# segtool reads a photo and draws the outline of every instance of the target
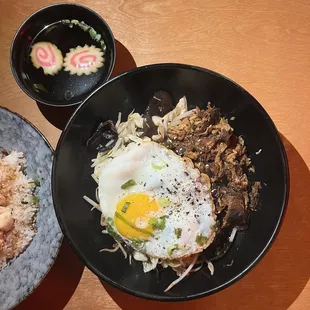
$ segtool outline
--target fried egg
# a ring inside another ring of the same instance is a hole
[[[184,159],[165,147],[155,142],[130,143],[121,154],[106,161],[97,172],[99,181],[98,192],[100,207],[103,216],[108,227],[108,231],[113,237],[121,238],[124,242],[140,252],[154,258],[173,259],[189,256],[202,251],[211,243],[215,235],[215,212],[209,186],[201,176],[198,170],[194,168],[192,162]]]

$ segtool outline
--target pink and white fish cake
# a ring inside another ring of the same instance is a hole
[[[83,74],[88,75],[97,72],[98,69],[103,66],[104,60],[103,56],[104,54],[102,50],[92,45],[92,46],[85,45],[84,47],[78,46],[69,50],[71,51],[67,53],[64,60],[64,70],[69,72],[72,75],[76,74],[79,76]]]
[[[63,57],[61,51],[53,44],[49,42],[39,42],[32,45],[32,50],[30,54],[31,59],[34,66],[36,69],[43,68],[44,74],[49,75],[54,75],[58,73],[61,69],[63,64]]]

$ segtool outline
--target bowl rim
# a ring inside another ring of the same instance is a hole
[[[97,89],[85,99],[83,103],[77,108],[67,123],[58,141],[55,151],[52,170],[52,196],[54,203],[55,212],[62,230],[68,242],[82,262],[97,276],[109,284],[122,291],[137,297],[144,298],[149,300],[174,302],[191,300],[204,297],[213,294],[226,288],[239,280],[243,277],[260,262],[270,248],[279,232],[281,225],[283,221],[289,198],[289,189],[290,185],[289,178],[289,168],[287,156],[284,146],[278,131],[274,123],[264,108],[250,93],[237,83],[225,76],[221,74],[211,70],[197,66],[187,64],[173,63],[159,63],[155,64],[142,66],[123,73],[115,77],[104,84]],[[207,291],[195,294],[183,296],[159,296],[154,294],[135,291],[120,284],[107,277],[103,274],[88,261],[84,254],[79,251],[78,247],[72,239],[61,218],[60,213],[60,208],[57,201],[55,181],[56,169],[58,158],[58,153],[69,128],[79,112],[89,101],[94,95],[107,85],[111,84],[125,76],[129,76],[143,71],[161,68],[172,68],[174,67],[193,70],[207,73],[228,81],[243,92],[247,93],[254,101],[256,106],[268,121],[275,137],[281,154],[283,166],[284,178],[284,184],[283,201],[277,222],[269,239],[266,245],[255,259],[241,272],[236,276],[223,284]]]
[[[113,52],[113,56],[111,60],[111,64],[110,69],[105,77],[105,81],[89,94],[87,98],[95,91],[108,81],[111,76],[115,66],[116,58],[116,49],[115,38],[111,29],[108,24],[102,16],[92,9],[80,4],[73,3],[59,2],[61,3],[56,3],[42,7],[34,12],[32,14],[25,18],[16,31],[11,42],[10,49],[10,68],[16,82],[23,92],[36,102],[49,106],[56,107],[60,107],[78,106],[86,100],[73,101],[75,102],[67,104],[62,105],[53,103],[52,101],[46,100],[42,100],[41,98],[37,97],[30,91],[26,88],[18,76],[16,67],[13,63],[13,52],[15,45],[16,40],[21,30],[27,22],[37,14],[41,12],[57,6],[61,7],[63,6],[74,7],[78,7],[98,17],[105,26],[107,30],[106,34],[112,38],[112,45],[111,49]]]

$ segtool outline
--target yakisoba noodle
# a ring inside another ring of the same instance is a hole
[[[92,46],[85,45],[84,47],[79,46],[73,49],[70,49],[70,52],[65,55],[64,63],[65,71],[69,71],[70,75],[76,74],[79,76],[83,74],[88,75],[96,72],[99,68],[103,66],[104,59],[103,56],[104,54],[102,50],[92,45]]]
[[[49,75],[53,75],[57,73],[61,70],[63,63],[63,57],[61,52],[54,44],[47,42],[38,42],[32,46],[32,50],[30,56],[34,67],[38,69],[42,67],[44,74]]]

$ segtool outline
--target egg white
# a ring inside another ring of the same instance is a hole
[[[200,252],[212,242],[215,234],[215,211],[209,188],[200,177],[199,171],[172,151],[155,142],[132,143],[118,156],[106,162],[99,170],[99,198],[102,215],[106,218],[114,219],[117,203],[126,196],[135,193],[147,194],[156,200],[164,196],[170,203],[161,209],[160,214],[166,216],[165,229],[154,231],[154,236],[148,238],[143,247],[138,250],[151,257],[173,259],[191,255]],[[125,189],[120,187],[129,180],[134,180],[137,184]],[[116,231],[125,242],[135,247],[129,239],[120,234],[114,226]],[[199,236],[203,236],[205,241],[202,245],[198,240]],[[181,229],[180,237],[176,234],[175,229]]]

